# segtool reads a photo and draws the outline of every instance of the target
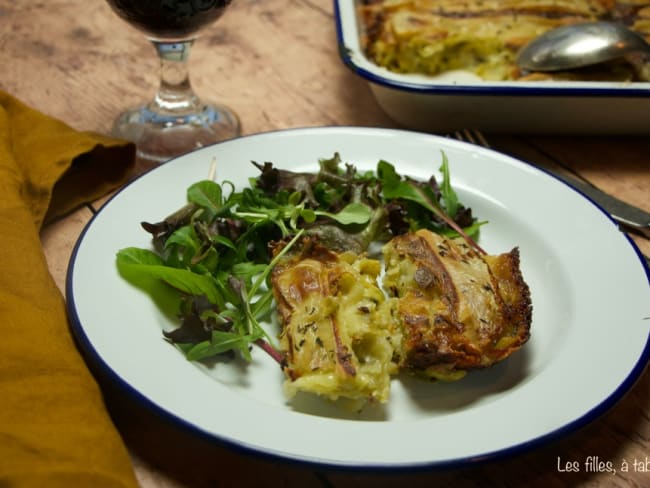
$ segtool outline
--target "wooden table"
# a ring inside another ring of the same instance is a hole
[[[511,458],[450,471],[386,474],[332,472],[257,458],[231,451],[180,431],[105,386],[107,403],[133,457],[133,465],[143,487],[272,486],[374,487],[411,486],[591,486],[650,486],[650,473],[631,468],[627,473],[586,472],[585,463],[589,455],[615,464],[647,461],[650,456],[650,374],[646,372],[635,386],[611,411],[580,431],[542,447]],[[191,61],[194,87],[203,95],[226,101],[239,112],[246,134],[293,127],[336,125],[398,127],[377,106],[366,84],[341,64],[337,50],[331,1],[319,0],[236,0],[229,12],[196,43]],[[38,109],[82,130],[108,131],[117,112],[152,95],[157,81],[157,64],[153,50],[143,36],[117,18],[102,0],[50,0],[42,2],[0,0],[0,48],[3,54],[0,87]],[[537,164],[574,173],[650,212],[650,137],[589,137],[486,135],[487,142],[494,148]],[[43,229],[42,240],[52,273],[62,290],[68,259],[79,233],[103,201],[96,202]],[[580,472],[568,473],[557,465],[577,461],[580,465]],[[650,240],[634,238],[643,252],[650,256]],[[536,412],[521,412],[533,418]],[[552,408],[553,398],[545,408]]]

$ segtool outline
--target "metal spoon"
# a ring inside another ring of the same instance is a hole
[[[613,22],[601,21],[568,25],[548,31],[527,44],[519,53],[516,62],[522,68],[532,71],[555,71],[571,69],[600,63],[622,57],[629,54],[643,52],[650,54],[650,47],[643,37],[620,24]]]

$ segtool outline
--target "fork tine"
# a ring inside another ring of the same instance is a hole
[[[485,137],[481,131],[475,130],[474,133],[475,138],[478,142],[478,144],[486,148],[490,149],[491,147],[489,143],[487,141]]]
[[[487,148],[491,148],[491,147],[484,135],[480,131],[471,129],[461,129],[463,130],[454,131],[450,136],[458,140],[463,142],[467,142],[481,146]]]
[[[471,130],[467,129],[463,129],[463,135],[464,135],[466,140],[471,143],[473,144],[477,144],[477,143]]]

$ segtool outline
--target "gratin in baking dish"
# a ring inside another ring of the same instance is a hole
[[[650,132],[650,83],[633,81],[486,81],[469,72],[457,70],[434,76],[398,73],[379,66],[367,58],[362,45],[363,25],[358,14],[361,0],[335,0],[335,17],[340,55],[345,65],[367,82],[378,103],[387,114],[397,122],[407,128],[442,133],[463,129],[475,129],[487,132],[500,132],[562,134],[645,134]]]

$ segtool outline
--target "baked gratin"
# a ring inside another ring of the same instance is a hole
[[[433,75],[459,70],[471,72],[483,79],[493,81],[563,79],[568,80],[646,80],[646,61],[639,58],[561,73],[533,73],[520,70],[515,63],[516,54],[525,44],[550,29],[570,24],[600,20],[611,20],[623,23],[650,40],[650,1],[576,0],[358,0],[358,9],[362,31],[362,46],[367,57],[378,65],[394,72]]]
[[[312,238],[305,238],[297,247],[292,249],[275,267],[272,274],[272,286],[282,327],[280,341],[286,360],[284,371],[287,377],[286,390],[290,397],[298,391],[314,393],[332,400],[344,399],[384,403],[389,399],[390,378],[395,369],[392,359],[393,352],[391,324],[383,309],[386,297],[377,284],[381,266],[380,261],[350,252],[336,252],[320,244]],[[274,252],[281,252],[284,242],[276,246]]]
[[[399,338],[394,356],[399,369],[434,379],[455,380],[463,377],[467,371],[488,367],[506,358],[528,341],[532,316],[530,293],[520,270],[518,248],[499,255],[485,255],[478,252],[461,239],[449,239],[426,230],[394,237],[384,248],[385,273],[384,286],[390,296],[394,297],[392,315]]]
[[[312,393],[334,400],[341,398],[363,402],[385,403],[389,397],[391,376],[401,371],[432,379],[451,381],[461,379],[468,370],[488,367],[508,357],[529,340],[532,308],[529,290],[520,272],[518,249],[499,255],[485,255],[472,248],[462,239],[448,239],[426,229],[394,237],[383,248],[383,262],[350,252],[334,252],[311,238],[304,239],[298,249],[292,249],[273,269],[272,284],[281,323],[281,344],[286,356],[286,389],[291,396],[300,391]],[[276,253],[283,249],[281,244],[276,247]]]

